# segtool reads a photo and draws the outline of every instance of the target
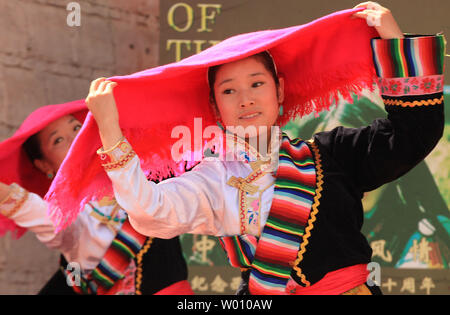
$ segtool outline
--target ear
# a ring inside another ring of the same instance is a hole
[[[284,78],[280,77],[278,78],[279,80],[278,91],[278,100],[279,104],[282,104],[284,101],[284,91],[285,85]]]
[[[37,168],[46,175],[50,173],[54,174],[54,170],[53,169],[49,164],[47,161],[39,159],[35,159],[33,162],[34,166]]]

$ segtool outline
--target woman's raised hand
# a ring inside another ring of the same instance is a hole
[[[86,103],[88,108],[94,117],[98,125],[103,146],[105,150],[112,147],[123,138],[119,123],[119,115],[113,93],[113,90],[119,83],[109,81],[105,78],[100,78],[95,80],[91,84],[89,94],[86,99]]]
[[[379,4],[375,2],[369,1],[357,5],[353,9],[360,8],[364,8],[364,10],[353,14],[353,17],[366,19],[369,26],[373,26],[378,32],[382,39],[405,38],[401,30],[389,9],[383,7]]]

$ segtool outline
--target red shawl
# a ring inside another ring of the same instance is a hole
[[[375,73],[370,41],[379,34],[362,19],[351,19],[351,15],[361,9],[337,12],[307,24],[283,29],[262,31],[234,36],[198,54],[177,62],[125,76],[109,79],[119,83],[114,92],[120,118],[120,126],[140,158],[141,166],[151,179],[160,179],[172,173],[178,175],[184,171],[184,163],[178,164],[171,159],[171,146],[179,139],[171,139],[171,131],[176,126],[183,125],[193,129],[194,118],[202,117],[203,129],[216,123],[208,101],[209,89],[207,81],[207,67],[241,59],[268,49],[273,57],[280,75],[285,78],[285,95],[283,124],[296,117],[327,109],[337,101],[340,95],[349,100],[352,93],[359,94],[363,88],[373,88]],[[63,228],[72,222],[89,199],[113,194],[111,183],[95,151],[102,146],[98,133],[98,128],[90,113],[87,120],[56,177],[46,197],[51,205],[51,215],[58,227]]]

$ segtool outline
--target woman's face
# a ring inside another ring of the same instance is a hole
[[[40,144],[40,148],[43,156],[43,160],[35,160],[35,165],[42,171],[47,174],[50,173],[55,174],[58,170],[68,152],[71,145],[82,125],[76,118],[71,115],[67,115],[54,121],[48,125],[38,133],[38,139]]]
[[[216,79],[214,85],[214,91],[217,107],[219,111],[221,120],[226,127],[236,127],[241,126],[245,128],[254,125],[258,131],[260,126],[266,126],[270,132],[270,126],[274,126],[279,114],[279,104],[283,103],[284,95],[284,82],[281,77],[279,87],[277,87],[272,75],[266,68],[263,63],[256,58],[252,57],[248,58],[226,64],[220,67],[216,75]]]

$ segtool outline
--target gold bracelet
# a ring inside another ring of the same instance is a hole
[[[103,150],[103,147],[97,150],[97,154],[99,155],[103,154],[107,154],[115,150],[125,139],[123,136],[113,147],[107,150]]]
[[[12,185],[14,184],[8,186],[10,189],[9,193],[7,195],[1,202],[0,200],[0,205],[7,201],[10,197],[13,192],[14,191]]]
[[[136,154],[135,151],[131,150],[128,154],[124,156],[118,161],[112,163],[102,164],[103,168],[107,171],[123,168]]]
[[[23,205],[27,199],[29,194],[29,192],[22,188],[18,185],[16,184],[12,184],[12,190],[6,199],[3,200],[0,204],[4,203],[10,199],[14,201],[15,205],[12,209],[6,212],[2,212],[2,215],[9,218],[16,214],[17,212]],[[18,200],[12,198],[12,194],[16,192],[17,191],[22,192],[23,189],[24,195]]]

